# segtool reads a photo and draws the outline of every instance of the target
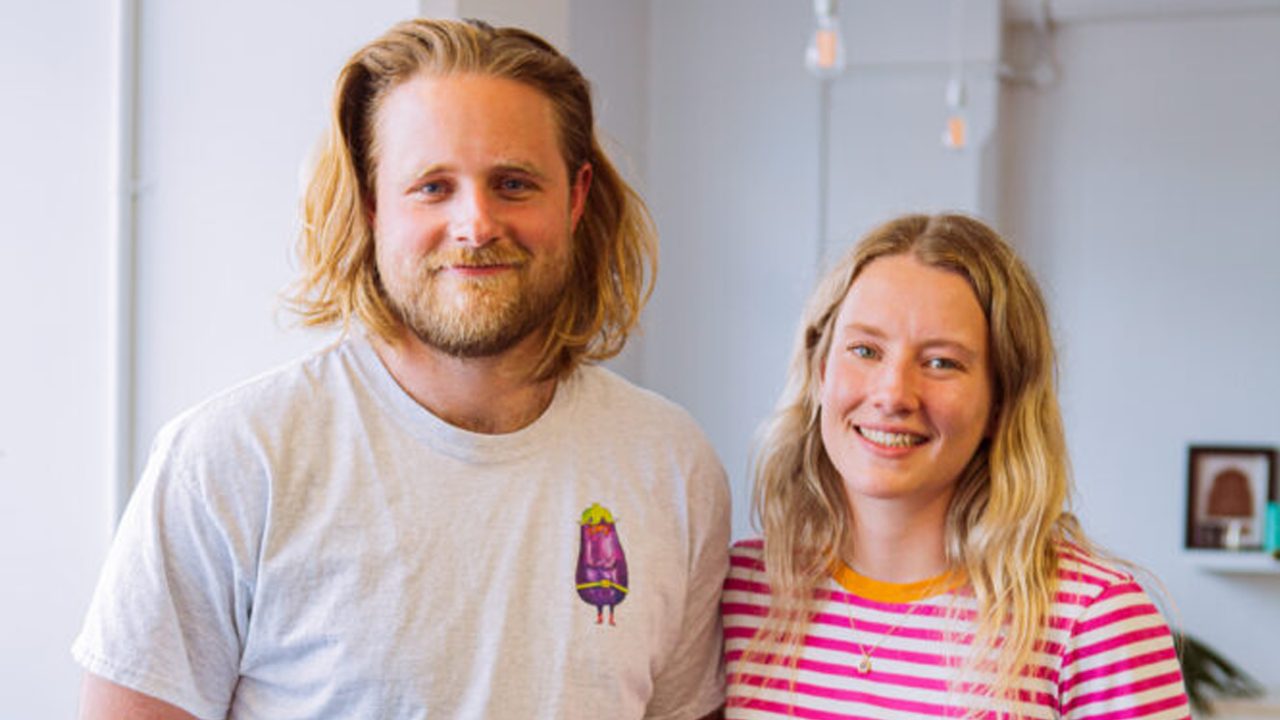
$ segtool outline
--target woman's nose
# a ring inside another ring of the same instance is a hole
[[[919,405],[916,376],[913,366],[906,362],[886,362],[879,364],[874,377],[872,391],[872,400],[877,409],[887,414],[900,414],[913,412]]]

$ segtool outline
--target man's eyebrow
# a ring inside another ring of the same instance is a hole
[[[547,173],[543,172],[539,167],[531,163],[520,161],[504,161],[494,164],[494,170],[505,172],[518,172],[532,176],[540,180],[544,180],[548,177]]]
[[[450,171],[454,168],[446,163],[438,163],[429,166],[415,173],[412,177],[416,180],[440,173]]]
[[[534,177],[540,180],[545,180],[548,176],[534,164],[525,161],[502,161],[494,164],[489,172],[516,172]],[[448,163],[438,163],[429,166],[416,173],[414,177],[419,179],[440,173],[450,172],[454,170],[455,166]]]

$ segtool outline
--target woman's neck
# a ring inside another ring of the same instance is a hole
[[[950,569],[946,557],[945,540],[946,513],[950,502],[936,502],[925,508],[905,508],[891,500],[877,501],[863,498],[851,508],[853,515],[852,541],[843,555],[845,562],[858,574],[881,582],[898,583],[916,582],[936,577]]]

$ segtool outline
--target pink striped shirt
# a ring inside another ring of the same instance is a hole
[[[796,671],[780,663],[745,662],[744,652],[768,611],[769,600],[759,539],[735,544],[722,603],[728,683],[726,718],[877,719],[964,717],[973,705],[988,711],[980,717],[998,717],[987,700],[961,693],[949,683],[954,668],[967,656],[973,636],[976,603],[963,589],[929,592],[938,581],[898,585],[876,582],[843,568],[817,592],[819,605],[807,633]],[[1069,546],[1061,549],[1058,590],[1041,648],[1018,685],[1025,717],[1106,720],[1134,718],[1185,720],[1191,716],[1169,629],[1145,591],[1130,576]],[[859,663],[868,658],[870,672],[859,672]]]

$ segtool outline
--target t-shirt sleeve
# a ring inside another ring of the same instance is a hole
[[[690,515],[694,527],[691,533],[690,574],[679,638],[669,660],[655,679],[654,693],[647,707],[646,718],[653,720],[672,720],[703,717],[723,705],[724,689],[719,606],[724,579],[727,573],[731,518],[729,493],[725,472],[709,447],[698,472],[700,477],[691,478]]]
[[[248,616],[249,590],[230,549],[225,524],[212,513],[198,485],[171,454],[158,446],[121,520],[81,632],[72,646],[73,657],[88,671],[107,680],[171,703],[201,718],[225,718],[238,677],[239,660]]]
[[[1091,718],[1145,718],[1178,719],[1191,718],[1181,672],[1168,626],[1146,592],[1134,581],[1130,579],[1107,586],[1075,621],[1063,650],[1059,687],[1062,718],[1070,720],[1085,720]]]

